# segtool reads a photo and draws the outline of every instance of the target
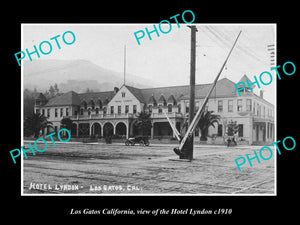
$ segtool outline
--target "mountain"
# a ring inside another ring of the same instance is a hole
[[[79,93],[84,92],[89,88],[90,90],[97,91],[108,91],[113,90],[114,87],[120,87],[123,83],[123,73],[113,71],[99,66],[87,60],[35,60],[33,61],[23,61],[24,88],[33,90],[35,87],[37,91],[44,91],[49,89],[50,85],[57,83],[60,92],[66,92],[72,90]],[[129,74],[126,74],[126,84],[134,87],[143,88],[158,86],[152,81]]]

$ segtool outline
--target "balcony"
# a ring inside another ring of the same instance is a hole
[[[168,112],[166,113],[169,118],[181,118],[183,117],[181,113],[175,112]],[[165,113],[152,113],[151,117],[154,118],[166,118]]]
[[[70,119],[74,121],[75,120],[90,120],[107,119],[112,119],[116,118],[123,119],[133,118],[134,116],[134,114],[130,113],[122,113],[120,114],[98,114],[82,115],[78,115],[69,117]]]

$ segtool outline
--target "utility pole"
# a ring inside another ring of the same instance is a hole
[[[190,61],[191,59],[190,66],[190,90],[189,111],[189,127],[192,122],[194,117],[195,111],[195,81],[196,61],[196,34],[197,30],[196,26],[188,26],[191,30],[191,54]],[[191,136],[188,140],[185,147],[184,148],[184,154],[179,158],[191,160],[193,159],[194,139],[194,135],[191,135]]]

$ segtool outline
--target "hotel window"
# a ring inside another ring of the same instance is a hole
[[[256,103],[254,101],[253,106],[253,112],[255,116],[256,114],[256,107],[255,109]]]
[[[69,108],[66,108],[66,116],[69,116]]]
[[[168,111],[169,113],[172,112],[172,104],[168,104]]]
[[[265,117],[265,106],[263,106],[262,115],[262,117]]]
[[[178,112],[181,113],[181,106],[182,105],[178,104]]]
[[[88,111],[88,115],[91,115],[91,109],[89,107]]]
[[[240,112],[242,111],[242,99],[238,99],[237,102],[237,111]]]
[[[133,105],[133,112],[134,114],[137,113],[137,105]]]
[[[118,114],[121,114],[121,106],[118,106]]]
[[[246,110],[247,112],[251,112],[252,110],[252,100],[251,99],[247,99],[246,102]]]
[[[223,112],[223,100],[218,100],[218,112]]]
[[[63,117],[63,108],[61,108],[60,111],[60,117]]]
[[[222,137],[220,136],[224,136],[222,134],[223,132],[222,127],[223,129],[222,124],[218,124],[217,136]]]
[[[114,106],[111,106],[110,109],[110,113],[113,114],[114,114]]]
[[[59,109],[55,108],[55,117],[59,116],[58,115],[58,110]]]
[[[148,105],[149,113],[152,113],[152,105]]]
[[[42,109],[42,115],[45,116],[45,109]]]
[[[81,107],[80,111],[80,115],[83,115],[83,109]]]
[[[228,112],[233,112],[233,100],[228,100]]]
[[[47,109],[47,117],[50,117],[50,109]]]
[[[96,108],[96,114],[99,114],[99,108]]]
[[[187,101],[186,106],[186,113],[189,113],[189,103]]]
[[[122,94],[122,98],[126,97],[125,96],[125,92],[120,93]]]
[[[238,127],[238,135],[239,137],[243,137],[243,124],[239,124]]]
[[[158,113],[160,113],[161,115],[162,111],[162,105],[159,105],[158,108]]]
[[[126,114],[129,113],[129,105],[125,105],[125,112]]]
[[[107,109],[104,105],[103,110],[103,114],[106,115],[107,111]]]

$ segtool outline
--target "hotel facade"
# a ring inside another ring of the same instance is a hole
[[[189,85],[139,89],[128,85],[124,85],[119,88],[115,88],[111,91],[103,92],[78,93],[71,91],[59,96],[53,98],[47,101],[43,94],[39,94],[35,101],[35,112],[44,115],[49,121],[53,123],[53,127],[56,132],[61,128],[61,120],[67,117],[73,121],[71,131],[72,137],[82,137],[93,136],[100,137],[108,135],[116,135],[127,138],[138,134],[133,125],[138,113],[144,110],[151,112],[152,124],[151,132],[148,132],[152,139],[162,139],[175,137],[165,115],[166,113],[178,130],[181,128],[189,112]],[[232,121],[236,121],[239,127],[238,140],[246,144],[261,144],[273,142],[275,138],[274,113],[274,105],[267,101],[263,97],[263,91],[259,96],[252,92],[247,88],[238,96],[234,82],[224,77],[218,81],[216,86],[213,91],[205,109],[211,111],[220,116],[219,124],[209,128],[209,143],[219,144],[224,143],[224,138],[226,130],[226,124]],[[196,110],[201,106],[207,93],[212,84],[200,84],[195,86],[195,104]],[[199,140],[200,131],[195,130],[195,140]],[[249,79],[245,74],[240,81]],[[49,130],[42,130],[43,134],[49,133]]]

